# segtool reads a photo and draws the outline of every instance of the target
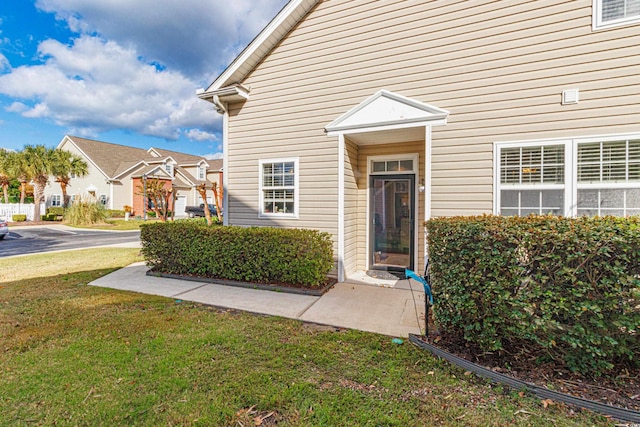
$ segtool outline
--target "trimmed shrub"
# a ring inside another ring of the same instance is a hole
[[[12,217],[12,221],[15,222],[23,222],[27,220],[27,215],[25,214],[13,214]]]
[[[49,207],[47,210],[47,214],[62,216],[63,216],[65,212],[65,208],[56,206],[57,207]]]
[[[640,223],[639,218],[585,217],[575,219],[549,216],[509,217],[481,216],[434,219],[427,222],[431,274],[435,304],[433,311],[435,319],[444,334],[454,339],[460,339],[481,352],[502,351],[513,354],[527,353],[541,362],[550,362],[585,374],[599,375],[617,365],[639,366],[640,342],[638,328],[640,324]]]
[[[211,227],[200,221],[184,221],[144,224],[141,228],[142,251],[148,266],[161,273],[196,276],[259,283],[274,283],[313,287],[317,287],[325,283],[327,274],[333,267],[332,241],[329,234],[312,230],[257,227],[248,228],[231,226],[223,227]]]

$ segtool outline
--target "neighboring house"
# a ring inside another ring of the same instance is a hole
[[[422,270],[426,242],[422,221],[433,217],[486,214],[634,215],[640,213],[640,0],[516,1],[292,0],[208,88],[197,93],[200,98],[213,103],[224,118],[225,222],[229,224],[316,228],[334,235],[337,271],[341,281],[360,270],[406,267]]]
[[[80,195],[90,195],[95,198],[108,209],[122,210],[125,205],[133,206],[133,215],[142,216],[144,212],[144,197],[139,189],[144,187],[144,179],[158,179],[166,181],[165,186],[173,188],[176,194],[175,211],[177,217],[185,216],[185,206],[201,204],[202,200],[195,187],[206,181],[208,190],[208,201],[214,204],[211,182],[221,183],[222,160],[208,160],[203,157],[156,148],[142,149],[71,136],[65,136],[56,148],[71,152],[79,156],[88,163],[89,175],[82,177],[72,177],[67,192],[71,198]],[[63,203],[60,185],[51,177],[45,191],[46,206],[61,206]]]

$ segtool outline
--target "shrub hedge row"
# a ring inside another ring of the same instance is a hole
[[[141,230],[142,252],[148,265],[158,272],[171,274],[186,275],[259,283],[276,283],[312,287],[318,287],[325,283],[328,273],[333,267],[332,241],[329,234],[313,230],[272,228],[262,227],[245,228],[232,226],[222,227],[217,226],[211,227],[200,221],[175,221],[175,222],[143,224]]]
[[[510,217],[482,216],[434,219],[427,222],[431,275],[435,301],[434,317],[444,334],[464,341],[481,352],[503,351],[513,354],[527,354],[541,362],[554,364],[587,374],[598,375],[619,365],[636,366],[640,365],[640,220],[608,217],[594,218],[566,218],[547,216]]]

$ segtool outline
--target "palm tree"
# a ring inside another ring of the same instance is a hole
[[[31,179],[28,169],[28,165],[24,157],[22,152],[7,152],[6,155],[4,165],[5,171],[8,176],[17,179],[20,183],[20,204],[24,204],[26,195],[26,188],[28,183]]]
[[[59,183],[61,188],[63,202],[63,207],[67,207],[68,203],[67,188],[69,185],[71,177],[69,176],[74,175],[80,177],[88,175],[88,164],[81,158],[67,151],[56,149],[55,154],[56,158],[53,167],[53,174],[55,178],[55,182]]]
[[[4,200],[4,203],[9,203],[8,194],[8,189],[11,180],[8,168],[8,156],[9,152],[4,149],[0,149],[0,187],[2,187]]]
[[[24,174],[32,179],[34,187],[34,218],[36,221],[40,219],[40,205],[44,200],[44,191],[50,175],[53,175],[56,163],[58,158],[54,149],[48,148],[43,145],[37,145],[35,146],[27,145],[20,154],[23,160]]]

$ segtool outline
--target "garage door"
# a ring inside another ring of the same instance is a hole
[[[187,197],[185,196],[179,196],[176,198],[175,205],[175,216],[178,217],[182,217],[186,216],[185,210],[187,201]]]

